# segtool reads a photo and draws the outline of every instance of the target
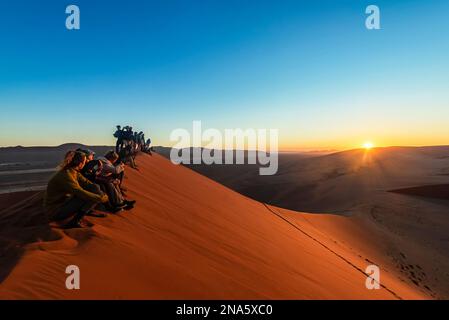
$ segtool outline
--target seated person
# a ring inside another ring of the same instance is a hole
[[[153,147],[151,145],[151,140],[152,139],[148,138],[144,146],[144,150],[143,151],[151,155],[152,155]]]
[[[102,169],[100,174],[96,176],[96,182],[100,184],[101,188],[105,191],[109,198],[109,209],[112,213],[116,213],[124,209],[129,210],[133,208],[135,201],[126,200],[124,196],[120,187],[121,182],[123,178],[124,172],[124,164],[115,164],[118,162],[119,158],[118,154],[114,151],[110,151],[103,157],[98,158],[102,163]]]
[[[58,222],[69,220],[64,228],[78,228],[83,227],[82,220],[85,215],[99,216],[92,212],[95,206],[100,203],[106,203],[109,199],[101,190],[99,186],[90,182],[79,173],[83,168],[86,162],[86,157],[84,153],[71,151],[66,154],[65,159],[61,166],[59,171],[51,178],[48,184],[44,199],[44,206],[49,216],[50,220]]]
[[[85,165],[81,172],[83,176],[93,183],[97,183],[97,177],[101,174],[103,166],[103,162],[99,160],[91,160]]]
[[[125,163],[123,164],[129,163],[130,165],[133,169],[137,169],[137,167],[134,160],[133,153],[133,148],[132,143],[128,143],[120,152],[119,155],[120,162]]]

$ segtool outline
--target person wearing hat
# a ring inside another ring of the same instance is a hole
[[[87,163],[93,160],[95,156],[95,152],[89,149],[85,149],[79,148],[75,151],[80,152],[81,152],[85,154],[86,156],[86,163]]]

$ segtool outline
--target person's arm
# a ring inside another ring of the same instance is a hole
[[[74,177],[66,172],[66,180],[64,184],[65,186],[65,190],[70,193],[81,199],[88,201],[98,202],[99,203],[103,201],[103,196],[90,192],[86,190],[81,187],[76,177]],[[92,184],[79,174],[77,178],[83,180],[87,181],[87,183]]]
[[[112,174],[117,174],[121,172],[117,172],[117,167],[109,163],[104,162],[103,164],[103,168],[101,174],[101,175],[106,176],[108,176]]]
[[[81,174],[79,174],[77,175],[78,183],[83,189],[87,189],[89,187],[93,185],[93,183],[86,178]]]
[[[121,174],[124,170],[124,165],[125,164],[121,163],[115,166],[116,173],[115,171],[116,176],[117,175]]]

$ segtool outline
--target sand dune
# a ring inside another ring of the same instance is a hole
[[[383,266],[383,256],[375,237],[379,235],[377,230],[355,219],[328,215],[313,215],[294,212],[266,205],[243,196],[182,166],[175,166],[159,155],[139,157],[140,171],[128,170],[126,183],[130,196],[139,202],[133,211],[103,219],[91,219],[97,224],[91,229],[65,231],[50,228],[43,217],[39,193],[11,207],[0,211],[0,298],[5,299],[167,299],[216,299],[220,298],[263,299],[412,299],[431,298],[431,292],[404,279],[387,265]],[[365,286],[366,276],[363,272],[368,264],[377,263],[382,269],[380,290],[367,290]],[[65,288],[65,267],[72,264],[79,266],[81,273],[81,290],[70,291]]]
[[[257,200],[293,210],[320,213],[331,213],[348,216],[367,226],[371,230],[377,230],[381,233],[376,240],[388,264],[397,269],[400,275],[417,286],[430,288],[435,296],[449,298],[449,243],[448,239],[449,229],[447,190],[449,159],[449,146],[438,147],[401,147],[377,148],[370,151],[360,150],[352,150],[316,157],[305,158],[301,155],[296,156],[296,160],[286,159],[280,154],[278,175],[272,176],[259,176],[256,170],[250,170],[245,174],[235,174],[237,169],[229,166],[192,166],[193,169],[240,192]],[[424,270],[413,270],[417,264]]]
[[[390,192],[393,192],[410,195],[424,197],[439,199],[449,200],[449,184],[439,184],[437,185],[429,185],[406,188],[393,190]]]

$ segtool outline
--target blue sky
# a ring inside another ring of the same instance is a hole
[[[399,1],[236,1],[232,0],[176,1],[99,1],[95,0],[51,1],[32,1],[17,0],[0,2],[0,108],[0,146],[19,145],[56,145],[66,142],[80,142],[88,144],[113,144],[112,133],[116,124],[129,124],[146,132],[156,144],[169,145],[169,133],[176,128],[191,128],[193,120],[201,120],[205,128],[275,128],[280,130],[280,145],[283,149],[310,148],[350,148],[372,139],[376,145],[408,145],[449,144],[449,40],[449,1]],[[81,31],[68,31],[65,27],[65,7],[70,4],[79,5],[81,12]],[[370,31],[365,28],[365,7],[370,4],[379,5],[381,12],[381,30]]]

